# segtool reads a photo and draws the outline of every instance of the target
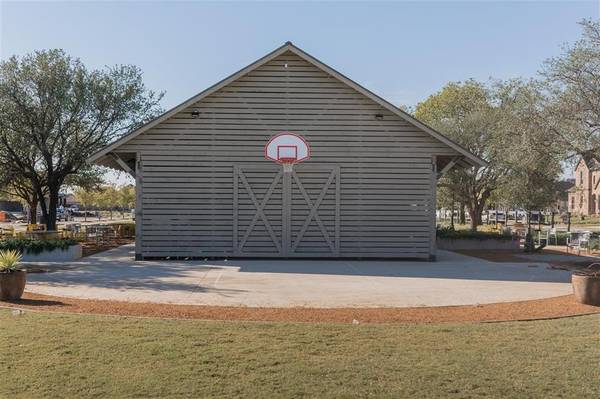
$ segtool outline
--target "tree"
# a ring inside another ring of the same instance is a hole
[[[43,176],[39,176],[39,181],[41,186],[41,190],[36,189],[32,182],[33,175],[28,172],[35,168],[40,161],[40,156],[34,145],[22,137],[14,137],[15,147],[13,152],[19,155],[20,158],[18,163],[8,161],[9,156],[6,148],[0,144],[0,163],[2,167],[0,170],[0,190],[4,193],[18,198],[25,202],[29,209],[29,222],[33,224],[37,223],[37,206],[47,193],[47,189],[46,182]],[[0,130],[0,135],[2,134],[2,130]]]
[[[532,81],[513,80],[498,84],[498,96],[501,100],[503,110],[501,123],[503,131],[510,132],[506,137],[504,145],[506,149],[503,159],[510,173],[500,190],[500,197],[509,205],[522,207],[527,210],[542,209],[552,204],[556,199],[556,186],[562,172],[561,161],[564,154],[560,152],[562,146],[549,139],[545,131],[541,129],[535,115],[542,111],[540,100],[542,95],[536,82]]]
[[[106,172],[105,168],[89,165],[83,165],[77,173],[67,176],[64,182],[64,186],[71,189],[80,188],[93,191],[98,191],[105,183],[105,176]]]
[[[543,111],[537,115],[541,123],[541,128],[545,130],[548,138],[562,145],[565,151],[573,155],[582,155],[590,152],[600,161],[600,21],[585,20],[581,22],[583,29],[583,35],[582,39],[573,44],[564,48],[564,53],[559,57],[553,58],[547,61],[543,70],[544,86],[546,96]]]
[[[505,203],[510,204],[512,207],[524,209],[527,213],[528,227],[525,243],[525,250],[528,252],[534,249],[533,235],[531,229],[531,215],[532,211],[541,211],[553,205],[556,201],[558,196],[559,190],[560,165],[548,155],[544,156],[534,151],[521,153],[521,157],[512,167],[511,178],[502,190],[505,198]]]
[[[77,59],[71,57],[61,50],[36,51],[21,58],[14,56],[0,63],[0,161],[29,181],[40,198],[44,198],[44,187],[48,188],[48,204],[40,200],[43,216],[49,230],[56,229],[56,212],[59,192],[67,177],[75,174],[83,168],[88,157],[111,141],[153,118],[161,111],[159,104],[162,95],[147,89],[142,81],[142,73],[136,66],[120,65],[99,70],[89,70]]]
[[[101,209],[108,210],[110,213],[110,219],[112,220],[113,215],[113,211],[118,204],[119,200],[119,193],[117,189],[112,185],[105,185],[101,190],[99,198],[99,202],[98,204]]]
[[[442,208],[446,212],[449,208],[451,213],[450,222],[450,227],[454,230],[454,224],[455,220],[454,218],[454,214],[456,202],[453,194],[448,188],[444,186],[440,186],[437,192],[436,198],[437,202],[437,208]],[[443,217],[445,220],[445,213]]]
[[[135,188],[132,184],[121,187],[118,193],[118,203],[121,208],[121,213],[125,209],[130,209],[134,207],[136,198]]]
[[[561,162],[562,158],[561,151],[562,145],[548,139],[545,131],[541,129],[536,115],[542,112],[540,99],[543,98],[538,84],[532,81],[514,80],[497,84],[497,91],[502,109],[500,124],[504,132],[510,132],[505,141],[506,150],[503,159],[508,169],[509,173],[496,194],[498,201],[514,208],[521,208],[526,210],[528,214],[528,233],[526,239],[526,251],[534,248],[530,222],[532,210],[541,211],[554,204],[557,199],[559,179],[562,172]]]
[[[425,101],[417,105],[414,116],[443,133],[466,148],[473,153],[489,162],[488,166],[477,169],[456,169],[447,174],[440,182],[440,186],[445,187],[455,196],[456,201],[467,206],[471,220],[471,228],[475,229],[481,222],[481,215],[487,201],[494,191],[498,188],[507,172],[506,167],[502,163],[502,131],[498,128],[499,114],[498,107],[494,104],[495,94],[492,89],[481,83],[471,80],[461,83],[449,83],[439,92],[431,96]]]
[[[87,214],[90,207],[96,205],[98,196],[98,190],[92,190],[81,188],[77,188],[74,194],[78,202],[82,205],[84,214],[84,221],[87,221]]]
[[[31,185],[30,181],[17,174],[15,176],[5,169],[0,171],[0,192],[18,198],[26,203],[27,205],[29,215],[28,216],[29,223],[33,224],[37,224],[37,210],[40,200],[37,192]]]

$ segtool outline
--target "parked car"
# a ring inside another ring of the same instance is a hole
[[[506,223],[506,213],[503,211],[493,210],[489,210],[488,213],[487,222],[488,224],[497,223]]]
[[[14,222],[18,221],[22,221],[26,219],[26,215],[24,213],[20,212],[13,212],[1,211],[4,215],[5,220],[8,221]]]
[[[507,219],[509,220],[513,220],[516,222],[522,222],[526,220],[527,214],[524,210],[518,209],[516,210],[512,210],[508,211]]]
[[[530,222],[533,224],[537,224],[537,223],[541,224],[545,224],[545,218],[546,220],[544,213],[543,213],[539,211],[531,211],[530,214]]]
[[[58,209],[57,207],[57,211],[56,218],[57,216],[57,221],[67,221],[68,219],[68,215],[64,208],[63,207],[59,207]]]
[[[92,217],[96,216],[96,212],[94,211],[84,211],[78,210],[80,211],[72,211],[71,214],[74,217],[83,217],[87,215],[88,217]]]

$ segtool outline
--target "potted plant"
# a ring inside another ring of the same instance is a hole
[[[0,251],[0,300],[13,300],[20,299],[24,291],[26,280],[26,272],[22,270],[20,265],[22,256],[17,250],[6,250],[4,251]]]
[[[585,304],[596,306],[600,306],[600,263],[595,263],[582,270],[574,272],[572,276],[572,283],[575,297],[578,302]]]

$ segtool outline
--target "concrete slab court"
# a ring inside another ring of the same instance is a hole
[[[53,272],[29,274],[27,291],[56,296],[143,302],[207,305],[266,307],[397,307],[471,305],[545,298],[571,294],[570,272],[549,269],[547,264],[542,262],[522,263],[495,263],[451,252],[439,251],[438,262],[410,261],[280,260],[184,261],[134,261],[134,245],[128,245],[65,264],[44,264]]]

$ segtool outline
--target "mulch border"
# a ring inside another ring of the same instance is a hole
[[[303,307],[281,308],[266,308],[225,306],[185,305],[98,300],[58,297],[30,293],[26,293],[20,301],[0,302],[0,308],[7,308],[43,312],[168,319],[191,319],[200,320],[310,323],[410,324],[493,322],[543,320],[600,313],[600,307],[578,304],[572,295],[544,299],[514,302],[464,306],[397,308],[307,308]]]
[[[113,249],[121,246],[134,243],[136,239],[130,238],[118,238],[107,244],[103,245],[98,245],[92,241],[84,241],[80,243],[82,246],[82,258],[90,256]]]

